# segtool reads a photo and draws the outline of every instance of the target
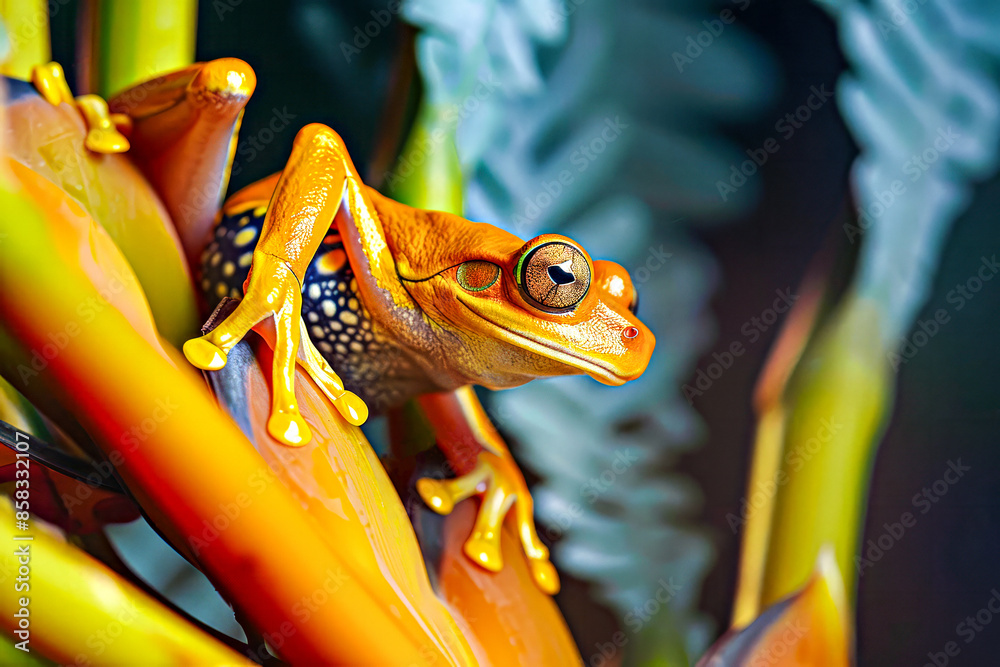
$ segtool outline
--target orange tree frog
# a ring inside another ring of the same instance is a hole
[[[114,97],[108,107],[79,99],[87,125],[111,138],[90,148],[104,152],[127,150],[164,201],[210,304],[228,295],[243,300],[212,332],[184,344],[185,357],[197,367],[212,371],[225,365],[228,352],[255,326],[273,327],[272,411],[267,427],[273,437],[291,446],[307,443],[311,432],[296,407],[294,365],[300,362],[348,421],[360,425],[368,416],[368,404],[381,412],[416,397],[436,432],[435,438],[459,476],[449,480],[419,479],[416,489],[432,509],[445,515],[464,498],[482,493],[482,505],[464,553],[488,570],[500,570],[499,530],[510,508],[536,583],[551,594],[558,590],[558,577],[534,528],[532,502],[522,475],[470,386],[501,389],[546,376],[586,374],[605,384],[619,385],[642,374],[654,349],[654,335],[635,317],[636,294],[627,272],[615,263],[594,260],[575,242],[559,235],[543,235],[525,242],[504,230],[447,213],[415,209],[391,200],[363,184],[341,138],[327,126],[311,124],[299,131],[284,170],[232,195],[219,214],[213,204],[225,190],[240,116],[256,85],[252,68],[237,59],[220,59],[156,77]],[[72,99],[57,67],[40,68],[34,84],[57,103]],[[119,126],[129,138],[114,134]]]
[[[315,123],[300,130],[284,172],[254,184],[229,198],[202,258],[201,285],[207,298],[244,297],[236,310],[213,331],[184,345],[187,359],[202,369],[221,369],[229,350],[254,326],[267,319],[275,326],[274,387],[270,433],[290,445],[305,443],[311,435],[296,406],[293,382],[295,361],[302,362],[349,422],[361,423],[367,415],[367,404],[381,411],[418,396],[438,435],[438,442],[461,475],[451,480],[420,479],[417,490],[432,508],[446,515],[458,501],[481,491],[484,500],[465,554],[488,569],[500,569],[499,534],[506,513],[514,506],[518,532],[538,585],[554,593],[559,582],[533,524],[531,499],[522,476],[470,387],[475,384],[495,389],[517,386],[537,377],[584,373],[606,384],[618,385],[641,375],[654,348],[654,336],[633,314],[637,296],[626,271],[615,263],[593,260],[575,241],[549,234],[525,242],[498,228],[447,213],[414,209],[391,200],[363,184],[340,137],[330,128]]]

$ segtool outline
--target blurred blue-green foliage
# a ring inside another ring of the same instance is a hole
[[[430,96],[459,110],[458,149],[466,175],[466,216],[498,224],[526,239],[543,232],[560,232],[580,241],[594,256],[616,260],[628,269],[640,293],[640,315],[658,337],[657,353],[643,378],[614,390],[582,377],[547,380],[495,395],[491,401],[493,419],[521,445],[515,452],[543,480],[535,492],[538,516],[557,543],[554,556],[561,569],[595,585],[596,596],[609,604],[641,653],[674,655],[678,642],[692,659],[702,653],[714,630],[696,610],[702,577],[713,560],[711,543],[690,520],[701,499],[695,483],[670,471],[678,456],[698,444],[700,422],[678,390],[711,336],[712,322],[706,307],[716,275],[712,260],[690,236],[689,228],[733,217],[754,198],[722,200],[715,184],[744,158],[720,127],[757,114],[770,98],[776,74],[764,48],[711,3],[680,3],[673,9],[642,2],[454,2],[415,0],[406,5],[405,16],[419,26],[418,61]]]

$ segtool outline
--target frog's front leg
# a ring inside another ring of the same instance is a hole
[[[523,477],[501,437],[494,428],[470,385],[451,392],[422,395],[419,399],[421,406],[434,428],[438,444],[459,476],[448,480],[425,478],[418,480],[417,489],[424,501],[439,514],[449,514],[457,503],[477,493],[482,494],[482,501],[472,534],[465,544],[464,551],[474,562],[491,571],[499,571],[503,565],[500,547],[500,536],[504,519],[510,509],[514,508],[517,531],[537,585],[548,594],[556,594],[560,588],[558,574],[549,560],[549,551],[537,535],[533,517],[533,501]]]
[[[184,354],[193,365],[206,370],[217,370],[225,365],[229,351],[255,326],[271,316],[274,327],[274,350],[272,411],[267,429],[274,438],[291,445],[303,445],[311,438],[311,432],[298,411],[294,385],[295,368],[301,341],[306,347],[302,362],[349,422],[359,425],[367,418],[367,411],[359,398],[344,389],[343,384],[304,335],[301,318],[302,288],[305,272],[341,204],[348,175],[338,138],[330,128],[319,124],[305,126],[296,136],[290,157],[272,195],[244,288],[245,296],[235,311],[211,332],[184,344]]]

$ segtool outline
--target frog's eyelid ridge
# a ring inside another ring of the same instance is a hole
[[[501,275],[502,273],[502,267],[494,262],[483,259],[472,259],[454,264],[444,268],[437,272],[428,276],[421,278],[407,278],[396,272],[402,282],[409,283],[419,283],[428,281],[445,273],[451,270],[462,266],[471,262],[483,262],[492,264],[501,269]]]

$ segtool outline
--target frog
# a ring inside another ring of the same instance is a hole
[[[416,489],[431,508],[443,514],[480,489],[485,495],[472,533],[463,550],[486,569],[500,568],[499,529],[509,508],[516,504],[515,519],[537,583],[553,592],[557,577],[534,527],[527,484],[471,387],[475,385],[495,390],[518,386],[539,377],[585,374],[607,385],[620,385],[639,376],[649,362],[656,340],[635,314],[638,295],[627,271],[611,261],[595,260],[576,242],[558,234],[544,234],[526,241],[498,227],[446,212],[417,209],[396,202],[364,184],[341,137],[328,126],[312,123],[298,133],[286,169],[237,193],[224,204],[214,237],[203,253],[201,286],[207,296],[243,298],[238,308],[211,332],[184,345],[184,353],[194,365],[207,370],[222,368],[229,350],[258,322],[272,317],[276,333],[274,406],[268,428],[272,436],[294,446],[310,438],[308,427],[296,410],[292,380],[300,344],[306,367],[349,421],[363,419],[362,404],[383,411],[418,397],[435,427],[443,448],[475,440],[481,450],[470,470],[452,480],[420,479]]]
[[[536,584],[550,595],[559,591],[559,577],[535,528],[533,502],[524,477],[473,388],[505,389],[546,377],[581,374],[615,387],[640,377],[651,359],[656,339],[636,315],[637,291],[626,269],[611,261],[593,259],[579,243],[559,234],[542,234],[526,241],[499,227],[448,212],[418,209],[396,202],[363,182],[342,137],[329,126],[312,122],[297,131],[285,168],[236,192],[212,213],[211,201],[226,191],[241,115],[256,82],[251,67],[236,59],[221,59],[157,77],[108,101],[108,107],[95,100],[76,101],[91,128],[119,137],[94,151],[132,151],[135,164],[151,179],[174,221],[207,306],[229,297],[239,304],[209,332],[183,342],[183,354],[192,365],[209,373],[226,367],[228,353],[252,330],[265,333],[274,350],[269,435],[290,447],[305,445],[312,436],[295,403],[295,368],[301,365],[349,424],[363,425],[371,411],[381,413],[416,399],[457,475],[449,479],[419,478],[416,492],[433,511],[446,516],[463,500],[479,494],[481,501],[473,529],[462,550],[487,571],[501,570],[500,531],[509,511]],[[37,88],[63,91],[52,99],[73,100],[51,68],[34,80]]]

